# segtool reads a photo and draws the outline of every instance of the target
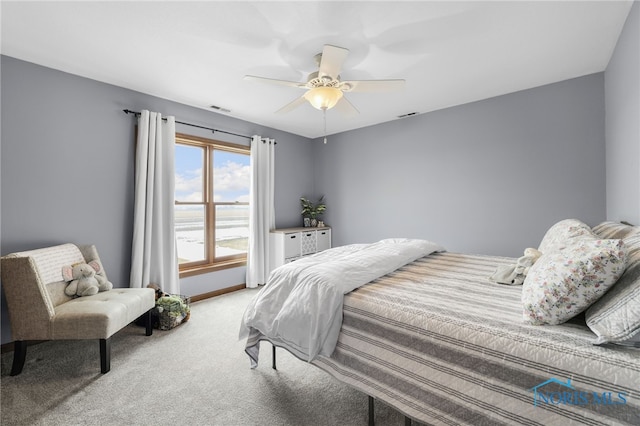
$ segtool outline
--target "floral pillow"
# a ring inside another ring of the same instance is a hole
[[[522,291],[523,317],[526,322],[536,325],[551,325],[563,323],[580,313],[601,297],[615,283],[626,269],[627,253],[622,240],[606,239],[578,239],[563,248],[545,253],[540,258],[531,268],[524,282]]]
[[[571,243],[573,239],[578,239],[587,238],[592,239],[597,237],[588,225],[577,219],[565,219],[554,224],[545,234],[538,248],[538,250],[544,253],[561,249]]]

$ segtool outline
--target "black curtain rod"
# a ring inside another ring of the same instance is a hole
[[[250,136],[248,136],[234,133],[221,130],[189,123],[176,120],[175,123],[203,129],[209,130],[213,132],[213,133],[217,132],[231,135],[246,138],[251,140],[253,138]],[[122,111],[127,114],[135,114],[133,115],[138,116],[142,113],[125,109]],[[163,121],[166,121],[166,118],[162,118]]]

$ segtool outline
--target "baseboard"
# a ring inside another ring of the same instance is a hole
[[[9,343],[2,344],[0,347],[0,353],[4,354],[5,353],[9,352],[13,352],[14,348],[14,344],[13,342],[9,342]]]
[[[246,288],[246,284],[241,284],[234,286],[225,288],[202,294],[191,296],[190,299],[191,303],[207,299],[225,294],[241,290]]]
[[[218,296],[240,290],[246,288],[246,284],[240,284],[231,287],[225,288],[202,294],[191,296],[190,299],[191,303],[203,300]],[[14,351],[14,342],[11,342],[0,345],[0,353],[4,354],[5,353]],[[42,342],[44,341],[29,341],[27,346],[31,346]]]

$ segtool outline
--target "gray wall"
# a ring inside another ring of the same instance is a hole
[[[607,146],[606,150],[607,174],[607,218],[616,221],[625,220],[635,224],[640,224],[640,29],[640,2],[634,2],[605,74],[606,110],[606,132]]]
[[[64,73],[2,56],[1,250],[1,254],[65,242],[96,243],[114,284],[126,287],[129,274],[133,203],[134,118],[121,113],[123,108],[155,110],[186,121],[249,135],[257,133],[278,140],[276,163],[276,226],[299,226],[299,197],[325,194],[328,207],[324,220],[333,227],[333,245],[370,241],[395,236],[427,238],[445,245],[448,250],[516,256],[526,247],[537,246],[546,229],[557,220],[575,216],[590,224],[621,215],[623,198],[611,194],[612,188],[638,181],[638,162],[629,164],[630,172],[616,173],[622,157],[638,156],[637,97],[626,98],[624,92],[638,87],[637,58],[638,4],[634,6],[607,74],[607,133],[614,140],[605,147],[605,75],[601,73],[336,135],[325,144],[214,113]],[[244,282],[244,267],[181,280],[184,294],[200,294]],[[11,341],[4,298],[2,302],[2,344]],[[629,204],[637,217],[640,206],[637,186]],[[91,203],[77,210],[78,194],[90,194]],[[210,137],[210,133],[180,126],[177,131]],[[237,142],[243,141],[216,134],[216,138]],[[635,73],[626,71],[635,61]]]
[[[526,247],[537,247],[545,231],[558,220],[575,217],[593,225],[605,219],[606,208],[605,179],[604,75],[600,73],[554,84],[331,136],[325,146],[320,139],[314,141],[313,154],[317,162],[315,173],[315,193],[325,194],[328,207],[324,222],[332,226],[333,244],[368,242],[387,237],[415,237],[428,239],[441,243],[450,251],[520,256]]]
[[[126,108],[134,110],[148,109],[175,116],[180,120],[246,135],[258,134],[277,139],[276,170],[276,213],[278,226],[299,225],[298,198],[312,190],[312,176],[304,171],[311,168],[311,144],[308,139],[267,128],[251,123],[39,66],[2,55],[1,60],[1,149],[1,254],[68,242],[96,244],[111,281],[117,286],[128,287],[130,265],[133,205],[134,117],[121,112]],[[244,283],[245,267],[182,279],[182,291],[190,296]],[[182,126],[177,131],[241,143],[249,141]],[[2,344],[11,341],[4,293],[2,303]]]

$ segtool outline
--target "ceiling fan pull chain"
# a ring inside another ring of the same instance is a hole
[[[327,143],[327,139],[326,134],[327,136],[326,123],[326,112],[327,108],[323,109],[324,128],[324,144],[326,144]]]

